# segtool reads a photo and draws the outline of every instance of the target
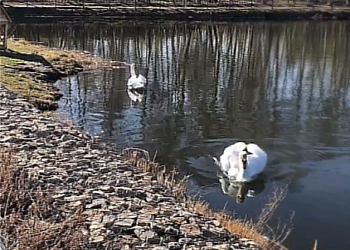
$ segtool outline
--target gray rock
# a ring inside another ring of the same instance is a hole
[[[117,219],[114,223],[115,226],[124,227],[132,227],[132,224],[133,226],[135,220],[133,219]]]
[[[137,225],[142,226],[150,226],[152,216],[149,214],[141,214],[140,216],[139,214],[137,221]]]
[[[194,241],[190,238],[186,237],[184,238],[180,238],[178,241],[178,242],[180,245],[189,244],[193,242]]]
[[[92,201],[92,203],[85,206],[88,209],[95,209],[100,208],[104,205],[107,204],[107,200],[106,199],[102,199],[102,198],[100,199],[96,199]]]
[[[102,225],[107,228],[107,227],[111,227],[116,219],[116,216],[112,215],[105,215],[103,218]]]
[[[82,195],[78,196],[74,196],[66,197],[63,199],[66,201],[73,202],[85,200],[90,199],[90,196],[86,195]]]
[[[182,226],[181,224],[180,231],[188,236],[197,236],[201,234],[201,230],[200,230],[199,226],[198,226],[194,224],[183,224]]]
[[[168,248],[171,250],[180,250],[181,249],[181,245],[177,242],[169,242],[168,244]]]
[[[173,227],[174,226],[169,226],[165,229],[165,233],[171,235],[179,235],[179,230]]]
[[[134,228],[134,232],[136,236],[144,242],[152,244],[157,244],[160,242],[160,238],[157,234],[157,233],[152,230],[138,226]]]

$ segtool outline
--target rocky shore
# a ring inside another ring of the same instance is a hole
[[[0,86],[0,190],[1,196],[0,211],[1,217],[0,221],[2,241],[5,245],[14,249],[156,249],[262,249],[257,244],[250,240],[231,233],[214,217],[199,213],[194,208],[187,205],[184,199],[179,199],[182,187],[169,178],[164,172],[147,171],[144,164],[137,164],[138,155],[130,151],[133,156],[128,158],[113,146],[105,144],[91,137],[69,122],[59,121],[55,118],[45,115],[30,103]],[[12,170],[13,181],[5,178]]]

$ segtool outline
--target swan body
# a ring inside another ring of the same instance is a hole
[[[146,87],[147,81],[145,77],[140,74],[137,76],[136,77],[135,68],[135,64],[133,63],[131,64],[130,65],[131,77],[129,78],[127,83],[128,89],[141,89]]]
[[[143,93],[139,93],[137,90],[139,89],[134,90],[136,89],[128,89],[127,92],[130,99],[134,102],[141,102],[143,97]]]
[[[252,143],[248,144],[242,142],[238,142],[234,144],[229,146],[228,146],[220,157],[220,161],[213,157],[214,161],[220,168],[224,173],[229,178],[239,182],[249,182],[255,179],[265,168],[267,161],[267,154],[257,145]]]

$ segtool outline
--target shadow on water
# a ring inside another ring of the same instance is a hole
[[[17,35],[60,48],[85,50],[108,59],[135,63],[137,71],[146,77],[148,82],[147,91],[141,96],[127,91],[126,83],[130,75],[128,68],[87,72],[63,80],[57,83],[64,95],[59,104],[60,110],[68,113],[74,122],[90,132],[116,143],[122,148],[128,146],[141,146],[157,154],[157,160],[169,166],[176,166],[183,175],[190,174],[189,189],[192,194],[199,194],[210,203],[212,208],[234,210],[237,215],[254,217],[261,209],[264,200],[273,190],[273,185],[289,183],[288,194],[278,210],[276,216],[286,217],[292,209],[296,211],[294,230],[285,244],[292,249],[311,249],[314,239],[318,239],[320,247],[326,249],[348,249],[350,224],[345,222],[349,215],[350,142],[350,22],[333,21],[329,22],[247,23],[191,23],[171,22],[164,24],[126,22],[122,24],[86,24],[18,25]],[[231,186],[217,176],[217,169],[207,155],[220,156],[224,148],[238,140],[254,141],[269,154],[267,168],[261,181],[250,187]],[[238,204],[230,195],[237,197],[237,191],[251,197]]]

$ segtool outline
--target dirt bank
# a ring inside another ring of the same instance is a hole
[[[64,20],[86,20],[84,21],[133,19],[142,20],[188,20],[205,21],[209,20],[216,21],[233,21],[256,20],[329,20],[346,20],[350,19],[350,7],[311,6],[276,6],[273,8],[270,6],[259,6],[243,7],[245,6],[223,7],[202,7],[198,6],[192,7],[183,7],[145,6],[135,8],[131,6],[115,6],[111,7],[98,5],[87,5],[83,6],[69,5],[60,6],[40,5],[31,5],[27,6],[23,4],[6,3],[7,10],[13,19],[18,22],[31,21]]]

